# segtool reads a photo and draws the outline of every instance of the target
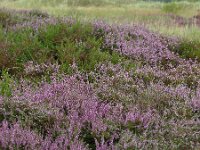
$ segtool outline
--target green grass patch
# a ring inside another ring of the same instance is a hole
[[[55,25],[49,25],[40,28],[37,32],[28,27],[22,29],[24,30],[11,31],[11,30],[4,34],[2,27],[1,31],[2,31],[0,36],[2,40],[1,39],[0,45],[1,49],[0,50],[0,70],[7,69],[9,70],[9,73],[18,74],[22,74],[24,66],[27,62],[32,61],[37,64],[48,63],[57,63],[61,65],[62,71],[66,72],[70,72],[70,65],[75,62],[78,66],[81,71],[90,71],[94,69],[97,64],[108,61],[112,62],[114,64],[120,63],[123,58],[123,60],[127,59],[116,52],[110,53],[110,49],[102,49],[104,41],[103,37],[98,37],[93,33],[93,29],[91,23],[83,23],[77,22],[72,25],[69,24],[59,23]]]

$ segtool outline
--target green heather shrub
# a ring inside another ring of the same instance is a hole
[[[117,54],[113,54],[112,56],[107,52],[102,52],[101,49],[103,41],[102,40],[104,39],[97,39],[92,33],[92,29],[91,25],[87,24],[85,25],[78,23],[77,23],[69,27],[64,26],[66,25],[60,24],[55,26],[49,25],[51,26],[46,27],[46,30],[41,30],[38,36],[39,41],[44,47],[48,47],[49,49],[49,53],[47,54],[47,58],[51,58],[53,60],[57,61],[61,64],[72,64],[74,60],[82,70],[89,70],[94,68],[96,64],[106,60],[114,62],[117,60],[120,61],[119,57],[121,57]]]
[[[72,25],[68,25],[60,23],[56,25],[48,25],[44,27],[39,28],[38,32],[36,33],[31,29],[27,27],[22,30],[18,30],[14,32],[10,30],[4,37],[2,31],[1,35],[2,40],[0,43],[0,69],[8,69],[15,74],[20,71],[27,62],[32,61],[37,64],[46,63],[53,63],[57,62],[61,66],[62,70],[69,73],[70,72],[69,67],[75,60],[80,70],[85,71],[93,70],[95,66],[101,62],[110,61],[115,64],[119,62],[123,58],[117,52],[113,52],[111,56],[108,50],[102,50],[103,39],[97,37],[93,34],[93,30],[91,24],[82,24],[78,22]],[[6,38],[10,43],[4,42]]]
[[[10,85],[12,80],[11,79],[11,78],[6,70],[1,70],[0,80],[1,78],[0,83],[0,95],[9,96],[11,96],[11,89]]]
[[[172,50],[179,54],[182,57],[188,59],[190,58],[194,59],[198,58],[196,59],[200,60],[200,42],[198,41],[194,41],[182,40],[176,47],[172,48]]]

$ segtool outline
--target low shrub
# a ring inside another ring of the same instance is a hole
[[[85,24],[77,22],[72,24],[67,24],[59,22],[54,25],[47,25],[43,27],[39,27],[37,32],[36,32],[28,27],[21,30],[14,31],[9,31],[6,36],[2,37],[3,40],[7,39],[10,41],[9,44],[5,42],[0,42],[0,70],[1,68],[5,69],[22,68],[27,62],[32,61],[37,64],[46,63],[53,63],[57,62],[61,67],[65,66],[65,69],[63,70],[68,72],[66,67],[76,62],[78,66],[82,71],[86,70],[88,71],[94,69],[95,65],[105,61],[110,61],[114,63],[118,63],[123,57],[116,52],[110,53],[108,49],[103,49],[104,39],[101,37],[97,37],[94,33],[92,25],[89,23],[85,23]]]
[[[178,45],[171,49],[173,50],[173,51],[177,53],[182,57],[187,59],[192,58],[192,59],[196,59],[200,60],[200,42],[198,41],[192,41],[186,40],[182,40]]]

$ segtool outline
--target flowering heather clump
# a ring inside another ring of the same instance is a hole
[[[166,39],[149,31],[144,28],[136,26],[123,26],[113,25],[111,26],[107,24],[105,24],[101,22],[97,22],[93,24],[96,31],[97,36],[103,32],[105,37],[105,47],[109,47],[112,51],[117,51],[122,54],[128,56],[137,60],[143,60],[153,64],[158,63],[160,63],[164,61],[168,62],[173,61],[179,61],[180,58],[175,54],[169,50],[168,45],[169,44],[173,45],[176,44],[176,39],[175,41]]]
[[[166,85],[173,84],[185,84],[189,87],[192,88],[196,88],[200,79],[200,64],[195,62],[188,61],[184,61],[186,62],[180,64],[176,67],[172,66],[173,65],[163,66],[155,66],[145,65],[136,69],[136,73],[138,77],[149,78],[150,81],[154,80],[155,82],[160,81],[164,82]]]
[[[106,147],[111,148],[116,146],[111,142],[117,138],[121,137],[119,128],[123,128],[123,130],[131,130],[135,134],[142,134],[149,126],[153,120],[153,112],[149,110],[143,113],[138,108],[127,108],[118,103],[114,104],[102,101],[96,97],[95,92],[91,88],[91,86],[82,81],[81,76],[77,74],[71,77],[63,77],[60,81],[53,76],[51,83],[43,83],[36,89],[25,83],[23,83],[13,91],[13,95],[9,99],[4,101],[3,107],[11,107],[8,114],[7,110],[1,113],[4,117],[9,119],[9,114],[19,114],[9,122],[20,119],[21,122],[20,123],[28,128],[34,129],[35,131],[34,135],[30,132],[21,130],[26,133],[23,137],[18,137],[17,141],[23,141],[23,138],[26,138],[28,145],[31,145],[31,139],[25,137],[31,135],[34,140],[37,136],[36,132],[40,132],[40,134],[44,134],[44,130],[42,133],[38,123],[43,123],[42,125],[48,134],[54,134],[59,137],[64,133],[69,137],[71,137],[72,142],[77,138],[82,141],[91,148],[97,147],[97,149],[104,146],[97,143],[107,143]],[[8,142],[10,134],[14,132],[16,127],[18,130],[19,125],[14,125],[13,130],[11,128],[8,133],[8,139],[4,141]],[[29,109],[33,109],[42,116],[35,116],[34,111]],[[24,107],[26,107],[26,113],[22,114],[19,112],[24,111]],[[1,128],[6,128],[5,123],[3,123]],[[22,116],[26,118],[25,120],[21,120]],[[8,144],[4,144],[3,147],[9,146]],[[0,134],[5,135],[4,130]],[[22,142],[19,146],[24,146]],[[48,136],[43,135],[46,139]],[[15,104],[17,106],[10,106]],[[34,124],[31,124],[32,120]]]
[[[149,31],[142,27],[126,25],[110,25],[103,22],[79,22],[70,18],[53,18],[39,12],[27,12],[23,13],[17,11],[18,20],[3,33],[6,37],[3,41],[8,45],[4,49],[17,58],[13,64],[24,71],[20,74],[11,72],[12,66],[1,65],[0,72],[3,72],[0,81],[0,149],[7,149],[70,150],[84,150],[89,149],[96,150],[163,149],[200,149],[200,62],[190,59],[183,59],[170,48],[179,44],[178,39],[167,38]],[[25,17],[25,21],[21,22],[20,17]]]
[[[79,150],[86,149],[86,148],[82,142],[75,140],[76,141],[69,143],[71,142],[67,139],[70,137],[62,136],[61,136],[55,139],[52,143],[53,139],[50,135],[48,138],[44,139],[43,138],[32,131],[24,129],[22,129],[18,123],[16,123],[13,125],[9,125],[8,122],[4,121],[0,129],[0,138],[1,136],[0,142],[1,146],[0,147],[3,149],[32,149],[30,150],[39,149],[69,149],[67,148],[73,149],[77,149]]]
[[[169,146],[172,148],[177,148],[176,143],[173,143],[176,138],[183,142],[189,142],[195,140],[194,143],[184,146],[193,147],[199,146],[197,133],[199,129],[198,113],[193,112],[193,106],[188,103],[190,97],[183,91],[188,90],[183,87],[178,87],[175,89],[161,85],[152,83],[147,89],[143,88],[147,85],[141,81],[135,81],[138,85],[135,90],[131,91],[128,82],[134,82],[130,77],[128,80],[129,73],[118,68],[110,65],[111,68],[104,67],[103,71],[111,69],[116,72],[110,78],[116,79],[108,83],[99,81],[104,80],[106,76],[103,76],[94,83],[89,84],[85,82],[85,77],[79,73],[72,76],[67,76],[63,75],[58,78],[53,76],[50,83],[44,81],[39,86],[31,85],[28,81],[23,81],[13,89],[13,96],[6,98],[0,98],[4,101],[1,105],[3,118],[10,122],[2,122],[2,128],[6,128],[5,123],[14,127],[9,128],[7,133],[8,139],[3,139],[9,143],[11,133],[19,134],[23,132],[23,137],[17,136],[11,145],[7,144],[1,145],[4,147],[14,146],[19,145],[27,149],[33,146],[32,139],[37,139],[36,142],[41,141],[37,146],[43,146],[43,143],[64,149],[67,147],[82,147],[94,149],[101,149],[105,148],[109,149],[138,148],[162,147]],[[101,99],[98,94],[106,84],[112,88],[111,83],[118,78],[124,83],[118,82],[116,93],[119,97],[118,101],[109,101],[109,99]],[[164,140],[164,132],[169,132],[171,139],[172,145]],[[118,91],[123,90],[123,86],[128,91],[126,97],[131,99],[125,101],[124,97]],[[189,139],[182,138],[182,129],[184,129]],[[66,140],[63,145],[58,143],[57,139],[61,139]],[[19,121],[16,125],[12,125],[15,121]],[[182,91],[187,96],[181,95]],[[0,134],[4,135],[5,129]],[[130,141],[128,136],[132,137]],[[120,75],[116,71],[120,71]],[[176,129],[172,130],[176,125]],[[135,94],[135,97],[130,95]],[[24,126],[28,129],[23,129]],[[52,135],[55,138],[51,139]],[[29,136],[32,138],[25,138]],[[93,75],[96,73],[90,73]],[[24,141],[24,143],[19,142]]]
[[[194,97],[192,98],[191,105],[194,109],[199,110],[200,110],[200,90],[199,88],[196,92]]]
[[[41,75],[47,73],[58,73],[59,69],[60,66],[57,64],[43,64],[45,63],[41,64],[34,64],[34,62],[32,61],[28,62],[24,65],[25,70],[24,68],[24,70],[26,75],[33,75],[31,76],[37,75]]]

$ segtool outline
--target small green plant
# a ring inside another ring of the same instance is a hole
[[[10,95],[12,94],[10,85],[11,81],[12,81],[10,75],[9,77],[8,71],[4,70],[3,69],[1,74],[2,74],[1,78],[2,78],[0,81],[0,95],[8,96],[12,96]]]

